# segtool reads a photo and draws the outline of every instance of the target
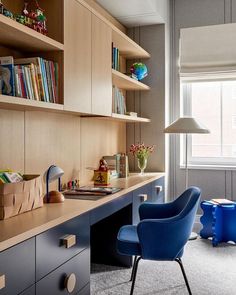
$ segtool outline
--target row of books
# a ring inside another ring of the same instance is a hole
[[[121,90],[120,90],[115,86],[113,86],[113,92],[112,97],[113,95],[112,111],[113,113],[122,114],[126,114],[126,105],[125,98]]]
[[[120,70],[120,56],[119,49],[115,47],[114,48],[112,43],[112,68],[118,71]]]
[[[0,57],[0,93],[6,95],[15,96],[33,100],[55,103],[59,103],[58,86],[59,76],[59,72],[58,63],[52,62],[39,57],[15,59],[11,56],[7,57]]]

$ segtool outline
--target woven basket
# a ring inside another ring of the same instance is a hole
[[[43,198],[42,181],[40,175],[23,175],[24,181],[18,183],[14,183],[0,184],[0,220],[6,219],[17,215],[43,206]]]

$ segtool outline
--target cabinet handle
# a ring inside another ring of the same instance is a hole
[[[63,245],[67,248],[70,248],[74,246],[75,244],[76,246],[76,235],[68,235],[64,237],[63,236],[62,241]]]
[[[70,275],[66,277],[65,281],[64,285],[65,283],[65,288],[67,289],[68,293],[72,293],[74,291],[76,284],[76,275],[73,273],[70,274]]]
[[[141,202],[143,202],[147,200],[148,196],[147,194],[139,194],[138,197],[139,197]]]
[[[0,290],[4,289],[5,287],[5,275],[0,275]]]
[[[158,193],[162,192],[163,188],[163,186],[158,186],[160,185],[156,186],[155,185],[156,193],[156,194],[160,194]]]

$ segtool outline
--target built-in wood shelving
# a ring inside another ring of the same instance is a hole
[[[115,47],[119,48],[120,54],[124,57],[128,59],[139,58],[150,58],[150,54],[125,34],[119,30],[119,29],[114,26],[112,26],[112,38],[114,46]]]
[[[63,65],[64,55],[64,44],[60,43],[63,39],[61,27],[51,23],[50,26],[50,37],[41,34],[5,16],[0,14],[0,56],[12,55],[14,58],[34,56],[41,56],[46,59],[58,62],[60,71],[59,76],[59,97],[60,104],[51,103],[4,95],[0,95],[0,109],[9,109],[23,111],[43,111],[69,113],[80,116],[85,114],[78,109],[76,110],[69,109],[64,100],[64,69]],[[131,58],[149,58],[150,54],[115,26],[97,13],[91,9],[91,12],[95,14],[112,28],[112,41],[114,46],[118,47],[123,60]],[[118,71],[112,70],[113,85],[123,90],[135,90],[148,91],[150,87],[140,82],[133,79]],[[111,120],[127,122],[151,122],[146,118],[134,117],[126,115],[114,114],[104,117]],[[47,10],[49,16],[53,14],[56,6],[56,15],[61,15],[63,6],[63,1],[53,0],[50,5],[45,2]],[[17,14],[21,6],[21,1],[17,2],[6,1],[7,5]],[[97,116],[92,114],[86,114],[89,116]],[[61,6],[58,9],[57,3]]]
[[[47,111],[54,112],[63,111],[63,105],[59,104],[45,102],[16,97],[3,95],[0,95],[0,108],[5,109],[21,110],[30,111],[35,110],[40,111]]]
[[[120,114],[112,113],[112,119],[119,121],[130,122],[136,122],[147,123],[151,122],[151,120],[147,118],[136,117],[134,116],[124,115]]]
[[[114,85],[119,88],[125,90],[135,90],[137,91],[142,90],[140,91],[150,90],[150,87],[128,76],[120,72],[113,69],[112,70],[112,77],[113,85]]]
[[[63,44],[52,39],[35,31],[35,30],[29,28],[5,16],[0,14],[0,27],[1,45],[7,46],[12,48],[16,48],[28,52],[52,51],[59,51],[65,49]]]

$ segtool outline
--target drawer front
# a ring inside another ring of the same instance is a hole
[[[152,201],[158,203],[164,203],[165,193],[165,177],[161,177],[152,183]]]
[[[139,207],[142,202],[147,201],[152,201],[152,185],[151,183],[149,184],[144,186],[134,191],[133,192],[133,224],[137,224],[140,220],[139,215]]]
[[[18,295],[35,295],[36,293],[36,289],[35,291],[36,286],[34,284],[33,286],[27,289]]]
[[[72,294],[77,294],[81,290],[89,283],[90,275],[90,253],[89,249],[86,249],[61,266],[41,280],[36,283],[36,295],[44,295],[48,294],[52,295],[67,294],[65,295]],[[66,288],[71,288],[70,290]],[[75,279],[74,281],[73,276]]]
[[[49,230],[37,236],[36,237],[36,281],[37,281],[62,264],[76,255],[89,246],[90,240],[90,234],[89,215],[88,214],[75,218],[63,224]]]
[[[34,284],[35,280],[35,238],[31,238],[33,239],[28,240],[13,247],[0,253],[0,295],[13,295],[18,294],[30,286]]]
[[[90,217],[90,221],[91,225],[92,225],[111,215],[116,212],[132,203],[132,193],[129,193],[117,199],[99,207],[91,211]]]
[[[88,284],[80,291],[78,291],[80,292],[76,294],[78,295],[90,295],[90,284]]]

